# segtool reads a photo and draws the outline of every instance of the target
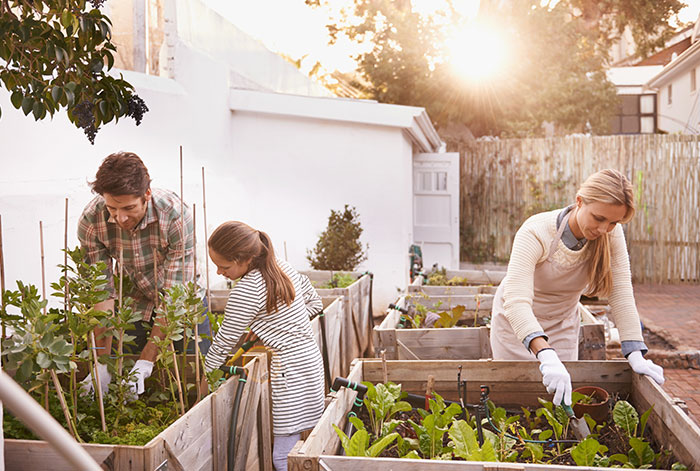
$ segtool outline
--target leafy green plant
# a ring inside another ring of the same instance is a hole
[[[384,428],[384,424],[399,412],[408,411],[412,409],[409,403],[399,400],[401,396],[401,385],[390,382],[383,384],[382,383],[375,385],[369,382],[362,382],[367,388],[364,400],[364,404],[369,414],[370,426],[371,432],[376,436],[381,436]]]
[[[411,419],[407,420],[414,430],[418,438],[419,450],[425,458],[432,459],[438,457],[443,457],[452,453],[452,447],[443,447],[443,437],[454,417],[461,413],[461,407],[454,403],[447,406],[442,398],[439,394],[435,394],[435,399],[429,399],[429,406],[430,412],[418,409],[422,419],[421,423],[417,423]]]
[[[457,324],[466,310],[466,307],[462,305],[458,305],[451,308],[450,310],[439,312],[438,315],[440,319],[436,321],[434,327],[439,328],[451,328],[457,325]]]
[[[394,441],[400,436],[395,432],[389,434],[375,439],[371,446],[369,445],[370,435],[367,431],[362,423],[359,419],[352,417],[351,420],[357,429],[350,438],[333,423],[333,427],[340,438],[343,447],[347,456],[376,457]]]
[[[363,232],[356,209],[346,204],[343,210],[331,210],[326,230],[322,232],[314,249],[307,251],[307,259],[313,268],[319,270],[335,270],[352,271],[361,263],[367,259],[366,251],[369,247],[363,248],[360,237]]]
[[[485,440],[483,446],[479,446],[476,432],[465,420],[458,420],[453,422],[448,431],[448,435],[451,440],[451,445],[455,455],[468,461],[497,461],[496,453],[490,440]]]
[[[0,44],[0,78],[9,92],[12,105],[27,115],[32,114],[36,121],[65,108],[71,123],[83,130],[92,144],[101,125],[125,116],[133,118],[138,126],[148,109],[142,99],[135,94],[132,86],[122,78],[107,74],[113,65],[116,48],[111,41],[111,20],[98,9],[104,0],[89,0],[94,8],[89,8],[87,0],[42,0],[38,2],[28,2],[24,0],[3,0],[0,4],[0,31],[4,40]]]
[[[607,446],[601,445],[594,437],[587,437],[572,448],[570,452],[572,457],[578,466],[596,466],[600,461],[602,457],[601,454],[607,452],[608,450]]]
[[[350,273],[344,273],[333,273],[331,279],[326,283],[321,284],[315,287],[322,289],[344,288],[348,287],[356,281],[355,277]]]
[[[616,425],[626,432],[626,433],[630,438],[636,436],[637,427],[639,423],[639,417],[637,412],[633,406],[629,402],[622,400],[618,400],[613,409],[613,419]]]

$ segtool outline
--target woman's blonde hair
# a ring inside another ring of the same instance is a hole
[[[208,247],[228,261],[239,263],[251,261],[249,269],[259,269],[266,284],[267,290],[266,308],[268,313],[276,312],[281,304],[291,305],[295,297],[295,292],[293,284],[289,278],[277,264],[271,240],[265,232],[256,230],[241,221],[229,221],[222,224],[213,232],[208,241]]]
[[[625,175],[615,169],[605,169],[593,174],[586,179],[577,192],[577,197],[580,196],[584,204],[589,204],[595,202],[618,205],[624,204],[627,208],[626,214],[620,222],[627,223],[633,216],[635,212],[634,194],[632,185]],[[596,239],[589,242],[590,260],[588,272],[588,295],[608,296],[612,288],[611,259],[609,233],[605,233]]]

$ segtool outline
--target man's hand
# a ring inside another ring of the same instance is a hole
[[[108,370],[107,365],[98,362],[97,367],[97,371],[99,379],[99,386],[103,395],[107,393],[109,385],[111,381],[111,375]],[[81,396],[85,396],[94,393],[92,373],[89,373],[80,383],[79,387]]]
[[[570,376],[568,372],[556,353],[554,349],[547,348],[541,350],[537,353],[537,357],[540,362],[540,370],[543,376],[543,383],[546,387],[549,393],[554,393],[553,404],[558,405],[562,403],[562,400],[565,405],[571,405],[572,401],[571,396],[572,388]]]
[[[153,367],[153,362],[146,360],[137,360],[130,372],[130,379],[128,383],[130,390],[132,399],[134,400],[138,398],[138,396],[144,392],[144,382],[146,378],[150,377]]]
[[[660,366],[655,364],[650,360],[645,359],[640,351],[632,351],[627,357],[629,363],[634,372],[650,376],[657,384],[662,385],[665,381],[663,373],[663,368]]]

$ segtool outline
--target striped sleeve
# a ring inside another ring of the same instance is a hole
[[[309,317],[311,317],[317,314],[323,310],[323,304],[321,298],[313,287],[308,277],[303,274],[299,274],[300,278],[300,291],[304,301]]]
[[[262,308],[266,298],[266,291],[265,284],[260,272],[256,270],[243,277],[232,289],[225,308],[224,319],[207,353],[205,360],[205,366],[207,373],[222,365],[247,328],[253,321]]]

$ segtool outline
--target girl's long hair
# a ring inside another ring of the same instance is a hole
[[[268,313],[276,312],[281,304],[291,305],[295,297],[295,292],[293,284],[289,278],[277,264],[272,243],[268,235],[264,232],[255,230],[243,222],[235,221],[229,221],[222,224],[213,232],[208,241],[208,247],[227,260],[238,263],[250,262],[249,270],[259,269],[266,284],[267,290],[266,308]]]
[[[593,174],[586,179],[577,192],[577,196],[581,197],[584,204],[596,202],[619,205],[623,204],[627,207],[627,211],[621,223],[629,223],[635,212],[635,207],[632,183],[619,171],[612,169],[605,169]],[[590,262],[588,270],[588,295],[608,296],[612,290],[611,255],[609,233],[605,233],[595,240],[589,241],[590,247]]]

